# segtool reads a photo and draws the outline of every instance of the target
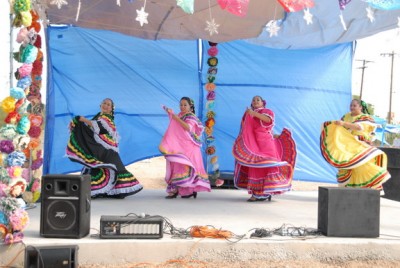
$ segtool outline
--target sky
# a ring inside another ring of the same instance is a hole
[[[386,119],[389,111],[390,95],[390,83],[392,79],[392,105],[391,109],[394,113],[396,122],[400,122],[400,77],[399,73],[400,69],[400,27],[392,30],[380,33],[363,39],[357,40],[355,55],[353,64],[352,89],[353,95],[360,95],[362,76],[362,68],[363,64],[362,60],[370,61],[364,70],[364,74],[362,92],[362,99],[368,103],[373,104],[375,109],[375,114]],[[393,60],[393,78],[391,79],[391,74],[392,58],[386,55],[393,52],[395,53]],[[386,54],[384,57],[382,54]]]
[[[392,91],[392,112],[394,112],[396,122],[400,122],[400,69],[400,28],[380,33],[357,41],[353,66],[352,89],[353,95],[360,95],[361,83],[363,79],[362,99],[368,103],[374,105],[375,110],[375,114],[383,118],[387,118],[389,107],[391,72],[391,57],[385,57],[380,54],[395,52],[393,68]],[[10,77],[9,65],[3,64],[9,61],[9,46],[8,42],[9,38],[9,28],[4,26],[9,25],[9,6],[8,1],[0,1],[0,25],[3,25],[0,29],[0,48],[1,46],[0,61],[2,64],[0,68],[0,101],[9,95],[10,83],[9,85]],[[362,60],[372,61],[366,64],[367,68],[364,69],[364,77],[362,80],[362,75],[360,67],[363,65]],[[19,44],[18,47],[13,50],[18,50]],[[44,97],[41,101],[45,101]]]

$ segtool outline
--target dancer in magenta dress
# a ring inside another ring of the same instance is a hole
[[[273,132],[273,128],[275,124],[274,114],[272,110],[265,108],[266,102],[259,96],[254,96],[252,102],[251,109],[247,109],[242,119],[240,132],[233,146],[233,155],[235,159],[234,184],[238,188],[247,189],[248,193],[252,195],[248,202],[271,200],[272,195],[280,194],[290,190],[291,186],[296,157],[296,145],[289,130],[284,128],[281,134],[275,138]]]
[[[167,184],[167,199],[175,198],[179,195],[183,198],[197,197],[197,193],[203,191],[209,192],[211,188],[207,173],[204,168],[201,150],[201,136],[204,128],[200,120],[196,117],[194,103],[189,97],[183,97],[180,101],[180,113],[176,114],[169,108],[164,108],[168,114],[170,121],[169,125],[165,133],[159,146],[159,150],[165,156],[166,162],[166,173],[165,180]]]

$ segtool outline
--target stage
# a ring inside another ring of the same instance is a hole
[[[30,223],[24,233],[25,237],[23,242],[9,246],[4,245],[0,247],[0,266],[5,266],[15,259],[11,264],[12,267],[23,267],[25,246],[31,245],[37,247],[61,245],[78,245],[77,263],[82,266],[89,265],[109,266],[142,263],[164,263],[170,260],[199,261],[203,263],[253,261],[313,260],[323,262],[356,260],[360,261],[381,260],[400,262],[400,202],[380,198],[380,219],[379,238],[369,238],[329,237],[312,232],[318,229],[318,191],[294,191],[278,196],[274,196],[271,202],[245,202],[248,197],[246,191],[214,189],[209,193],[199,193],[196,199],[184,199],[180,198],[165,200],[165,190],[146,190],[122,200],[114,199],[97,199],[91,201],[90,235],[80,239],[44,238],[40,236],[40,204],[35,208],[29,210]],[[99,239],[100,219],[101,215],[113,215],[124,216],[130,213],[156,215],[168,218],[175,228],[186,229],[192,226],[203,226],[210,225],[217,229],[227,230],[237,235],[228,241],[226,239],[174,237],[165,233],[162,239]],[[309,231],[311,235],[303,236],[299,235],[289,236],[283,230],[281,235],[274,234],[270,237],[260,238],[249,238],[256,228],[270,230],[281,228],[284,230],[298,228]]]

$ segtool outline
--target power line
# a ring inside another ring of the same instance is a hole
[[[369,67],[365,65],[368,63],[372,62],[374,61],[369,61],[364,59],[362,60],[355,60],[358,61],[362,61],[363,63],[364,64],[360,67],[358,67],[358,69],[362,69],[361,81],[360,92],[360,99],[362,100],[363,83],[364,79],[364,72],[365,68]]]
[[[382,56],[386,57],[387,56],[391,57],[391,68],[390,85],[389,103],[389,110],[387,118],[388,119],[388,123],[391,124],[392,114],[392,103],[393,85],[393,76],[394,58],[397,55],[399,55],[393,51],[390,53],[381,53],[381,57]]]

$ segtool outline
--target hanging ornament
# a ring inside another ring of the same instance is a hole
[[[386,10],[393,10],[400,9],[400,0],[365,0],[372,8]]]
[[[211,5],[210,0],[209,1],[209,12],[210,20],[206,21],[207,26],[206,26],[205,30],[209,32],[209,33],[211,37],[214,33],[217,34],[218,34],[218,28],[220,25],[215,22],[214,18],[212,18],[211,9]]]
[[[347,27],[345,22],[344,19],[342,12],[339,16],[340,20],[341,23],[344,30],[347,31]]]
[[[266,31],[269,32],[270,36],[270,37],[275,36],[279,35],[278,34],[278,30],[279,32],[280,28],[277,23],[279,22],[276,20],[272,20],[270,21],[266,24]]]
[[[194,13],[194,0],[177,0],[177,4],[185,13],[192,14]]]
[[[215,22],[214,18],[212,18],[211,21],[206,21],[207,25],[208,26],[204,29],[208,31],[209,31],[210,36],[211,36],[215,33],[216,34],[218,34],[218,28],[220,25]]]
[[[142,28],[143,26],[143,24],[148,24],[147,16],[150,14],[145,12],[146,0],[145,1],[144,5],[140,10],[136,10],[137,14],[136,21],[140,21],[139,22],[141,26]]]
[[[369,5],[366,9],[367,13],[367,16],[371,23],[373,23],[375,21],[374,12],[375,12]]]
[[[314,7],[314,1],[312,0],[278,0],[278,1],[282,6],[286,12],[295,12],[300,11],[306,8],[310,8]]]
[[[218,160],[216,153],[215,139],[213,135],[214,129],[216,122],[215,118],[216,116],[214,102],[215,104],[216,92],[216,84],[214,83],[216,79],[218,61],[217,56],[218,52],[217,43],[209,42],[208,43],[210,47],[207,51],[209,57],[207,61],[209,68],[207,72],[207,79],[208,83],[205,83],[205,90],[207,91],[206,100],[207,98],[206,111],[206,119],[204,123],[205,127],[206,141],[206,147],[205,151],[207,156],[206,169],[210,179],[217,186],[221,186],[224,182],[223,180],[219,179],[220,175]]]
[[[219,0],[217,1],[221,9],[225,9],[229,12],[235,15],[242,17],[246,16],[248,8],[249,0]]]
[[[313,16],[310,12],[309,8],[305,8],[307,9],[304,9],[304,13],[303,18],[306,22],[308,26],[309,25],[313,23]]]
[[[49,3],[52,5],[55,5],[59,8],[57,9],[62,9],[60,8],[64,5],[68,5],[68,2],[65,0],[53,0]]]
[[[81,8],[81,1],[79,0],[77,11],[76,17],[75,20],[76,21],[80,20],[79,19],[80,12]]]
[[[347,4],[348,4],[352,1],[350,0],[339,0],[339,4],[340,10],[344,10]]]

